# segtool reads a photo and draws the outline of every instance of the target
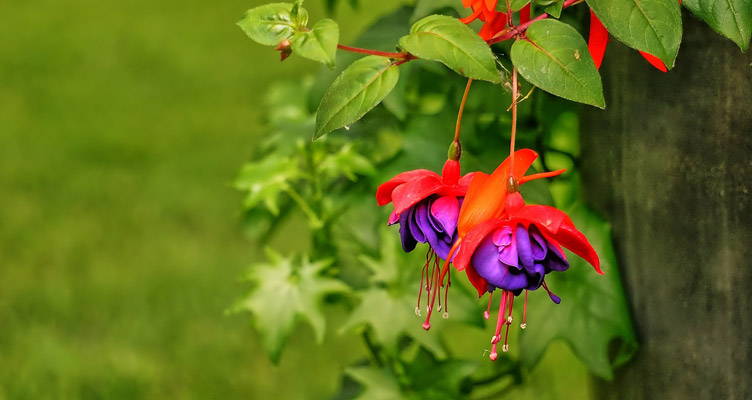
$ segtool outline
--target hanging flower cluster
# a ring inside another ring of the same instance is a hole
[[[413,251],[417,242],[428,243],[429,247],[421,279],[418,305],[415,312],[420,313],[420,299],[425,288],[427,299],[427,315],[423,327],[430,330],[430,319],[436,297],[441,301],[441,288],[445,287],[443,308],[447,307],[447,292],[450,284],[447,266],[452,263],[458,271],[464,271],[480,296],[489,293],[489,309],[484,314],[485,319],[490,317],[491,298],[496,289],[501,292],[496,329],[492,338],[491,359],[498,359],[497,345],[502,339],[501,331],[505,328],[502,350],[508,351],[508,331],[511,324],[514,299],[524,293],[522,329],[526,328],[527,292],[543,288],[557,305],[561,299],[550,291],[546,282],[546,276],[553,271],[565,271],[570,267],[562,248],[567,248],[590,263],[601,274],[599,258],[587,239],[564,212],[552,207],[540,205],[526,205],[518,189],[520,185],[535,179],[552,177],[561,174],[563,170],[524,176],[537,156],[536,152],[524,148],[507,159],[490,175],[480,172],[470,173],[459,179],[459,162],[452,160],[446,162],[442,176],[426,170],[416,170],[401,173],[380,186],[376,192],[379,205],[394,203],[394,210],[389,219],[390,224],[399,223],[404,251]],[[444,268],[439,268],[439,258],[444,261]]]

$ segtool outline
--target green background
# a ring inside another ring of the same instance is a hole
[[[201,398],[265,398],[272,394],[281,398],[317,398],[337,390],[341,365],[352,359],[344,354],[361,351],[344,341],[341,354],[327,354],[315,346],[308,327],[301,331],[278,367],[272,366],[258,345],[247,315],[224,316],[224,312],[244,291],[237,278],[250,262],[262,258],[242,232],[240,196],[229,184],[263,132],[259,131],[262,95],[272,80],[295,76],[306,68],[319,68],[315,63],[293,58],[280,65],[273,50],[254,44],[234,24],[249,9],[262,1],[109,1],[75,0],[63,2],[10,0],[1,2],[0,47],[0,283],[0,398],[132,398],[136,397]],[[370,20],[397,2],[381,1],[372,12],[353,13],[346,5],[338,10],[345,41],[354,37]],[[320,1],[308,3],[313,16],[324,16]]]

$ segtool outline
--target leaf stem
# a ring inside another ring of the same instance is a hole
[[[358,53],[365,54],[380,56],[396,59],[414,59],[415,57],[409,53],[405,52],[399,52],[401,53],[393,52],[385,52],[381,51],[362,48],[354,47],[338,44],[337,47],[342,50]]]
[[[319,217],[313,210],[302,196],[292,187],[288,186],[285,190],[292,199],[294,200],[309,219],[310,224],[312,229],[320,229],[323,225],[323,221]]]
[[[461,131],[461,124],[464,111],[466,103],[473,79],[469,78],[467,82],[458,112],[455,130],[454,137],[453,141],[459,143]]]
[[[380,351],[373,342],[368,331],[364,330],[362,334],[363,339],[367,347],[377,366],[382,367],[385,365],[381,357]]]
[[[517,117],[518,82],[517,71],[516,67],[513,67],[512,74],[512,98],[511,111],[512,115],[511,120],[511,133],[509,154],[510,160],[509,174],[510,178],[510,184],[515,187],[517,182],[513,182],[514,177],[515,145],[516,139]]]

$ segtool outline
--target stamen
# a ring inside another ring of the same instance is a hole
[[[508,313],[506,319],[505,333],[504,344],[501,351],[506,352],[510,349],[508,343],[509,332],[512,320],[512,315],[514,299],[514,294],[511,292],[508,293],[509,298],[508,305],[508,310],[505,311]]]
[[[497,344],[500,339],[500,333],[502,324],[503,324],[506,307],[507,293],[502,289],[502,297],[500,301],[498,317],[497,318],[497,323],[495,333],[491,341],[492,345],[491,350],[489,357],[492,361],[496,361],[498,357]]]
[[[416,315],[420,317],[420,306],[424,285],[424,279],[425,279],[429,263],[431,256],[432,249],[429,248],[426,254],[426,261],[422,269],[421,274],[421,278],[419,288],[419,292],[417,300],[417,304],[415,310]]]
[[[449,289],[451,285],[451,270],[447,275],[447,281],[444,293],[444,307],[445,311],[444,316],[445,319],[448,318],[448,295]]]
[[[431,326],[430,321],[433,305],[436,300],[437,292],[440,292],[440,288],[443,281],[449,271],[449,264],[451,263],[452,257],[459,243],[459,240],[451,249],[439,273],[439,268],[438,255],[435,260],[435,268],[436,276],[435,281],[433,284],[436,289],[432,291],[426,319],[422,326],[424,330],[429,330]]]
[[[494,292],[492,291],[489,295],[489,299],[488,303],[487,308],[484,312],[483,317],[484,315],[484,319],[488,320],[490,317],[490,310]]]
[[[502,327],[505,321],[506,312],[507,296],[507,292],[502,289],[502,296],[500,301],[496,327],[494,335],[492,339],[492,344],[496,344],[501,339],[500,335]]]
[[[552,301],[556,304],[560,304],[561,300],[559,296],[558,296],[551,291],[549,289],[545,281],[543,281],[543,286],[544,288],[547,292]]]
[[[523,306],[523,310],[522,323],[520,324],[520,328],[524,330],[527,326],[526,319],[527,308],[528,298],[528,290],[525,290],[525,297]]]

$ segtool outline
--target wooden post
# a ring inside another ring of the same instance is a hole
[[[617,371],[616,381],[597,384],[600,399],[752,399],[752,57],[685,12],[685,35],[675,70],[665,74],[653,69],[634,51],[613,43],[607,53],[603,72],[608,110],[585,112],[582,131],[584,179],[589,202],[612,222],[623,274],[641,347],[634,360]]]

